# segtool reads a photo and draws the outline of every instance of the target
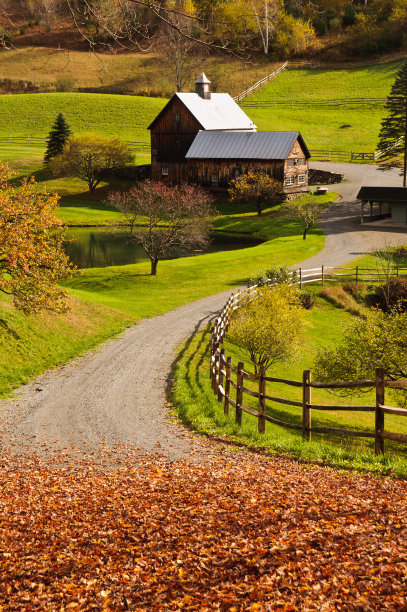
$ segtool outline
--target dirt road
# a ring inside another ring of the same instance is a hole
[[[166,391],[167,379],[179,344],[211,319],[222,306],[230,291],[193,302],[156,318],[146,320],[127,330],[118,338],[107,342],[97,349],[61,368],[48,372],[20,389],[16,398],[0,402],[0,444],[4,452],[28,453],[39,452],[46,457],[53,450],[94,454],[95,458],[102,455],[105,447],[127,446],[148,452],[156,452],[170,459],[185,458],[201,460],[211,452],[212,446],[169,420],[166,407]],[[321,265],[340,265],[363,253],[384,245],[407,243],[407,233],[403,230],[372,228],[355,224],[359,210],[354,199],[361,184],[401,184],[397,171],[384,175],[371,166],[356,166],[349,164],[332,164],[332,168],[345,174],[348,182],[333,188],[341,192],[343,200],[329,209],[321,224],[326,235],[326,245],[322,252],[301,264],[306,267]],[[324,164],[324,168],[330,169],[330,164]]]

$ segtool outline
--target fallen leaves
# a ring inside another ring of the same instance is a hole
[[[213,610],[244,611],[279,610],[407,610],[407,518],[406,501],[407,483],[388,478],[383,480],[314,466],[304,466],[284,458],[266,459],[241,452],[203,465],[183,462],[169,462],[153,456],[129,455],[127,464],[113,472],[85,462],[72,466],[15,463],[5,457],[0,460],[0,610]]]

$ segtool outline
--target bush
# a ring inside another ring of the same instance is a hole
[[[248,287],[256,285],[260,287],[265,286],[271,284],[278,284],[285,283],[289,282],[295,284],[298,279],[298,274],[296,270],[291,270],[286,266],[274,266],[261,272],[256,275],[251,276],[248,281]]]
[[[76,80],[72,77],[68,76],[62,76],[57,79],[55,83],[56,91],[59,92],[72,92],[74,89],[76,84]]]
[[[316,299],[315,295],[307,291],[303,291],[299,296],[299,299],[301,304],[303,308],[307,310],[311,310],[315,304],[316,300]]]
[[[407,311],[407,280],[403,278],[398,277],[394,278],[391,278],[386,282],[376,286],[374,291],[370,296],[370,300],[372,305],[379,308],[385,312],[389,312],[396,307],[403,312]]]

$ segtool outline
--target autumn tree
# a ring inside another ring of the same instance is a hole
[[[297,353],[303,340],[304,314],[296,288],[286,283],[282,283],[272,287],[263,287],[247,295],[240,303],[238,307],[231,316],[228,336],[248,355],[254,366],[256,374],[259,366],[263,366],[267,369],[278,363],[286,363],[291,361]]]
[[[44,163],[47,164],[51,161],[51,159],[62,153],[64,147],[72,132],[71,131],[62,113],[59,113],[46,140],[47,146],[44,158]]]
[[[308,231],[316,224],[322,211],[326,208],[327,204],[314,201],[307,201],[307,199],[300,199],[300,200],[287,203],[283,206],[279,212],[278,217],[285,219],[299,220],[302,224],[304,228],[303,237],[304,241],[306,239]]]
[[[384,367],[386,376],[392,379],[407,378],[407,312],[402,312],[396,309],[389,314],[380,310],[370,309],[363,318],[356,318],[346,325],[343,332],[341,341],[336,347],[323,349],[318,353],[315,364],[315,375],[321,382],[328,381],[374,379],[375,367]],[[347,389],[347,393],[353,392]]]
[[[251,170],[232,180],[229,189],[229,196],[232,201],[254,203],[259,216],[265,208],[279,204],[284,200],[284,193],[283,188],[280,182],[272,178],[264,172]]]
[[[64,230],[62,224],[55,215],[58,199],[57,194],[49,194],[32,179],[25,179],[17,187],[9,184],[10,170],[6,165],[0,165],[0,292],[13,296],[15,306],[26,313],[44,310],[59,312],[66,310],[67,306],[66,293],[58,287],[60,281],[73,276],[76,271],[63,250]]]
[[[87,183],[90,192],[94,191],[97,185],[101,182],[108,172],[124,166],[132,162],[134,158],[127,144],[115,137],[110,137],[89,133],[70,138],[64,147],[62,153],[51,160],[50,167],[54,176],[71,176],[79,178]]]
[[[403,186],[407,187],[407,61],[405,61],[397,74],[386,103],[385,107],[388,112],[388,116],[382,121],[379,137],[378,148],[380,152],[380,160],[386,161],[386,167],[398,164],[400,158],[402,159],[403,171]]]
[[[123,213],[129,225],[129,239],[143,247],[151,262],[151,274],[156,275],[158,261],[175,250],[185,252],[194,248],[203,248],[208,242],[212,216],[211,199],[205,191],[198,187],[190,185],[184,185],[172,187],[160,182],[146,180],[126,192],[113,193],[109,195],[108,203]]]

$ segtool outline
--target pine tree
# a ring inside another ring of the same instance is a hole
[[[46,140],[47,144],[47,149],[44,158],[44,163],[47,164],[56,156],[62,153],[64,146],[72,133],[61,112],[59,113]]]
[[[407,187],[407,62],[406,60],[398,72],[385,106],[389,113],[382,123],[379,138],[378,148],[381,153],[380,159],[389,162],[387,166],[395,165],[400,157],[403,159],[403,186]]]

